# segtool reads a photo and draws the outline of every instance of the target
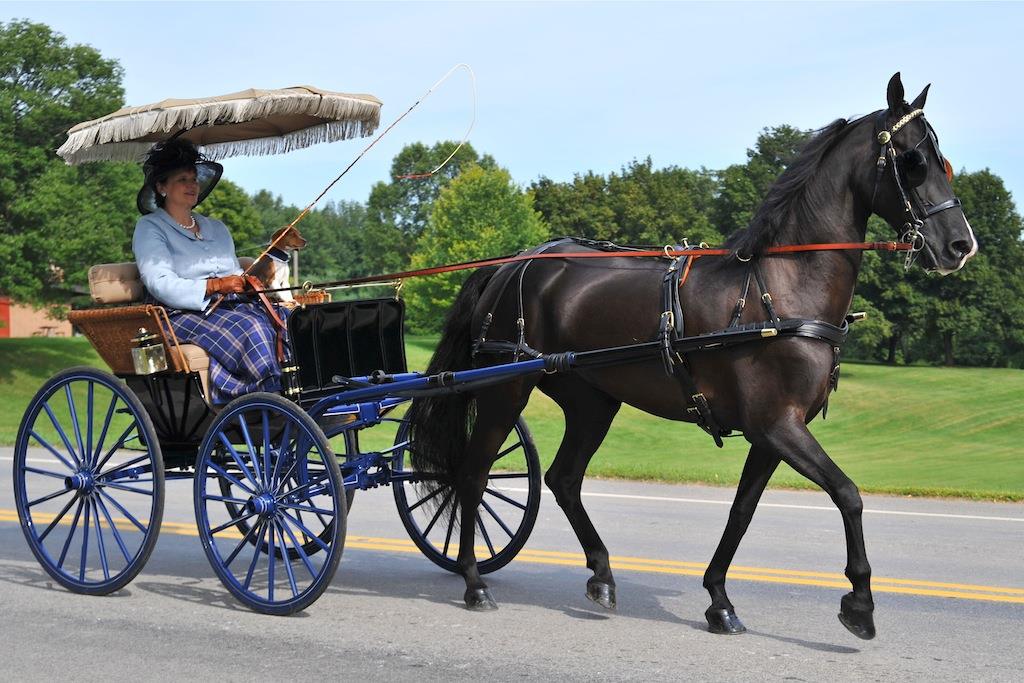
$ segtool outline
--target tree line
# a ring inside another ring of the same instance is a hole
[[[743,162],[721,169],[655,168],[649,158],[633,160],[611,173],[580,172],[567,182],[541,177],[521,188],[494,158],[465,144],[442,171],[426,179],[400,179],[432,170],[454,150],[455,142],[407,145],[393,160],[388,179],[374,185],[366,202],[328,202],[310,213],[299,226],[310,245],[300,256],[301,280],[323,281],[507,254],[556,236],[574,235],[629,244],[719,243],[745,226],[772,183],[797,154],[812,132],[783,125],[762,130]],[[134,199],[142,177],[137,164],[107,162],[68,167],[53,154],[73,124],[123,107],[122,68],[90,47],[71,44],[44,25],[18,21],[0,25],[0,292],[37,305],[62,302],[85,285],[90,264],[131,259],[130,238],[137,216]],[[964,270],[942,279],[915,269],[904,273],[900,256],[866,252],[853,308],[869,312],[868,320],[854,327],[847,356],[886,362],[1024,367],[1024,223],[1000,177],[988,170],[958,172],[952,181],[982,249]],[[203,211],[230,226],[239,254],[256,254],[274,230],[290,222],[301,211],[266,189],[251,195],[225,178],[203,205]],[[412,328],[422,331],[436,331],[465,273],[410,280],[404,291]],[[872,217],[867,239],[892,240],[891,227]]]

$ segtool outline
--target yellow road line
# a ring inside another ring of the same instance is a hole
[[[979,585],[881,577],[872,577],[872,589],[876,592],[994,602],[1024,604],[1024,588]],[[847,589],[849,584],[844,574],[735,565],[729,570],[728,579],[769,583]],[[612,558],[613,569],[646,573],[692,576],[702,576],[706,568],[706,563],[622,556]],[[385,552],[419,554],[419,550],[410,539],[348,535],[345,542],[346,548]],[[524,549],[516,557],[517,562],[548,565],[580,567],[586,565],[582,553]],[[160,532],[197,537],[199,531],[193,523],[163,521]],[[0,522],[18,522],[18,516],[15,510],[0,509]],[[225,530],[221,535],[226,538],[241,538],[241,534],[235,530]],[[40,514],[35,521],[43,524],[54,517]],[[486,548],[478,548],[478,554],[486,554]],[[126,520],[115,519],[117,523],[131,524]]]

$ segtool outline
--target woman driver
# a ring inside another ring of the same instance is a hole
[[[150,296],[168,308],[171,325],[180,341],[202,347],[210,357],[211,402],[219,404],[253,391],[279,391],[281,370],[276,351],[277,332],[266,310],[259,304],[243,301],[236,295],[246,290],[230,233],[222,222],[197,213],[192,209],[204,200],[221,177],[222,165],[203,159],[191,142],[178,138],[153,146],[144,164],[145,183],[137,195],[137,205],[142,215],[134,230],[133,250],[143,284]],[[219,293],[228,297],[211,314],[206,312]]]

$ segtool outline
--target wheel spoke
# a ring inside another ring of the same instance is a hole
[[[77,467],[81,468],[81,462],[75,450],[64,431],[60,426],[52,410],[47,402],[43,402],[43,407],[49,418],[53,426],[57,432],[75,463]]]
[[[303,545],[299,543],[291,529],[285,523],[279,523],[279,527],[288,535],[294,545],[298,555],[299,555],[314,580],[318,576],[307,554],[303,549]]]
[[[84,582],[88,553],[88,544],[91,507],[88,500],[86,501],[85,508],[85,516],[83,526],[83,540],[80,561],[80,567],[79,580]]]
[[[328,523],[324,521],[322,515],[326,515],[331,517],[335,516],[333,511],[320,508],[303,506],[282,502],[278,504],[286,508],[303,512],[312,513],[316,514],[322,523],[326,526]]]
[[[97,488],[111,488],[124,491],[148,496],[152,496],[153,492],[128,486],[123,484],[119,484],[111,482],[97,482],[96,484]]]
[[[93,516],[97,539],[98,550],[105,581],[109,581],[110,575],[108,560],[106,554],[104,537],[103,539],[99,510],[94,499],[90,499],[90,503],[93,509]]]
[[[88,457],[82,437],[80,425],[78,421],[76,406],[72,395],[71,384],[68,383],[64,385],[65,394],[69,410],[71,421],[73,426],[79,453],[83,462],[88,463]]]
[[[119,448],[123,446],[129,435],[132,431],[137,429],[137,423],[135,422],[128,426],[111,448],[107,452],[101,461],[96,465],[95,470],[101,470]]]
[[[148,528],[140,522],[122,505],[108,493],[100,488],[96,489],[100,495],[108,500],[112,504],[130,521],[144,534],[148,532]]]
[[[210,530],[210,535],[212,536],[228,528],[235,526],[239,523],[251,518],[257,514],[259,514],[254,511],[233,519]]]
[[[240,505],[244,505],[249,501],[242,499],[235,498],[228,496],[221,496],[203,494],[203,500],[212,500],[222,502],[227,502],[236,504]]]
[[[492,558],[496,555],[494,548],[481,517],[478,512],[475,516],[476,523],[485,541]]]
[[[252,527],[243,537],[239,543],[225,561],[223,566],[226,568],[231,564],[245,545],[250,542],[250,540],[257,531],[258,530],[266,528],[262,520],[258,524]],[[259,545],[261,545],[263,536],[261,531],[260,540],[256,547],[257,555],[259,551]]]
[[[83,452],[84,459],[87,464],[91,464],[91,455],[93,439],[93,421],[95,384],[91,379],[88,383],[87,396],[87,431],[86,448]]]
[[[102,512],[123,555],[124,555],[126,562],[130,563],[132,558],[123,539],[106,506],[103,502],[101,498],[96,498],[95,501],[98,507]]]
[[[121,463],[110,469],[100,474],[96,475],[96,479],[104,479],[120,471],[130,467],[138,463],[152,459],[150,455],[151,454],[147,453],[123,463]]]
[[[327,470],[322,470],[315,477],[311,477],[308,482],[275,497],[276,498],[282,498],[286,496],[294,496],[307,493],[309,488],[319,483],[328,477]],[[301,500],[309,500],[308,496]]]
[[[268,548],[268,600],[272,602],[274,598],[275,570],[275,534],[274,526],[268,522],[269,537]]]
[[[271,487],[272,483],[269,479],[270,464],[269,461],[271,447],[270,440],[270,433],[268,412],[265,409],[261,411],[261,420],[263,435],[263,481],[265,486]]]
[[[490,505],[485,500],[481,500],[481,505],[499,525],[509,537],[510,539],[514,537],[514,534],[498,516]]]
[[[27,503],[26,508],[30,508],[38,504],[52,499],[65,494],[69,493],[72,489],[65,488],[55,492],[39,498]]]
[[[442,554],[447,556],[453,531],[455,524],[457,508],[458,506],[453,503],[450,517],[449,518],[448,527],[446,533],[445,542]],[[425,535],[424,536],[424,540],[426,540]]]
[[[255,496],[256,492],[248,486],[211,460],[207,460],[207,466],[214,470],[222,477],[240,488],[249,494]]]
[[[263,541],[267,527],[265,521],[261,520],[250,532],[247,536],[252,534],[255,530],[260,529],[259,537],[254,545],[254,550],[252,559],[249,566],[243,586],[245,590],[249,590],[252,578],[260,553],[260,549],[263,545]],[[230,562],[241,548],[246,544],[247,539],[243,539],[242,543],[238,546],[230,559],[225,564],[226,568]]]
[[[218,436],[223,445],[228,451],[232,458],[238,466],[240,470],[244,475],[252,484],[255,489],[259,489],[260,485],[253,474],[243,463],[241,458],[233,446],[228,440],[226,436],[223,432],[219,432]]]
[[[95,448],[90,455],[91,462],[97,462],[105,440],[118,399],[118,395],[114,393],[109,404],[104,422],[100,435],[96,443]]]
[[[25,465],[22,469],[27,472],[60,479],[65,479],[67,475],[61,473],[57,473]]]
[[[505,473],[491,474],[487,477],[491,480],[498,479],[504,479],[527,478],[530,476],[528,472],[524,472],[520,473],[519,472],[515,473]]]
[[[70,471],[74,472],[80,469],[74,465],[55,449],[39,435],[34,431],[30,431],[30,436],[36,439],[42,446],[48,450],[64,464]]]
[[[63,564],[76,530],[84,504],[84,501],[80,499],[68,536],[65,542],[60,556],[58,562],[58,568],[63,569]]]
[[[498,453],[493,461],[496,461],[502,458],[512,452],[524,446],[522,441],[518,441],[518,442]]]
[[[294,574],[287,552],[288,548],[284,535],[280,528],[280,523],[275,520],[273,525],[278,528],[278,537],[280,540],[281,553],[289,584],[293,597],[298,597],[298,591]]]
[[[49,532],[58,525],[68,511],[75,502],[79,500],[79,496],[77,492],[76,494],[54,518],[38,538],[39,543],[42,544]]]
[[[415,504],[409,507],[409,513],[415,510],[424,504],[438,495],[449,487],[439,487],[429,494],[415,503]]]
[[[282,519],[292,524],[306,535],[310,540],[318,545],[322,550],[327,551],[329,550],[329,546],[320,539],[317,535],[312,533],[302,522],[292,517],[286,513],[282,512]]]
[[[526,510],[527,506],[518,502],[511,498],[502,494],[494,489],[485,486],[485,492],[496,497],[505,502],[522,510]]]
[[[426,538],[442,513],[445,507],[454,495],[454,489],[451,489],[445,497],[440,506],[439,506],[429,524],[423,532],[423,537]]]
[[[244,415],[240,413],[237,418],[248,451],[249,459],[252,464],[252,468],[254,472],[254,478],[253,483],[259,488],[261,483],[265,483],[259,465],[259,453],[254,447]],[[226,437],[221,431],[221,440],[226,443]]]
[[[272,490],[277,491],[279,484],[278,476],[280,471],[281,462],[285,461],[289,452],[290,436],[292,424],[290,420],[285,423],[280,442],[281,445],[274,462],[273,471],[269,480],[269,485]]]

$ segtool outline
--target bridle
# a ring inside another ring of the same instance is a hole
[[[924,200],[916,190],[927,179],[928,167],[927,157],[918,148],[927,141],[944,167],[948,179],[952,180],[952,165],[941,153],[935,131],[925,119],[923,109],[915,109],[898,120],[889,129],[885,128],[887,110],[879,111],[875,119],[875,138],[880,147],[876,170],[871,206],[874,211],[877,192],[883,173],[889,168],[903,204],[904,223],[901,241],[912,245],[905,258],[905,268],[909,269],[918,253],[927,245],[922,232],[925,223],[930,217],[943,211],[961,206],[961,200],[954,196],[937,204],[933,204]],[[917,144],[903,152],[897,152],[893,143],[896,133],[917,117],[921,117],[926,127],[926,134]]]

